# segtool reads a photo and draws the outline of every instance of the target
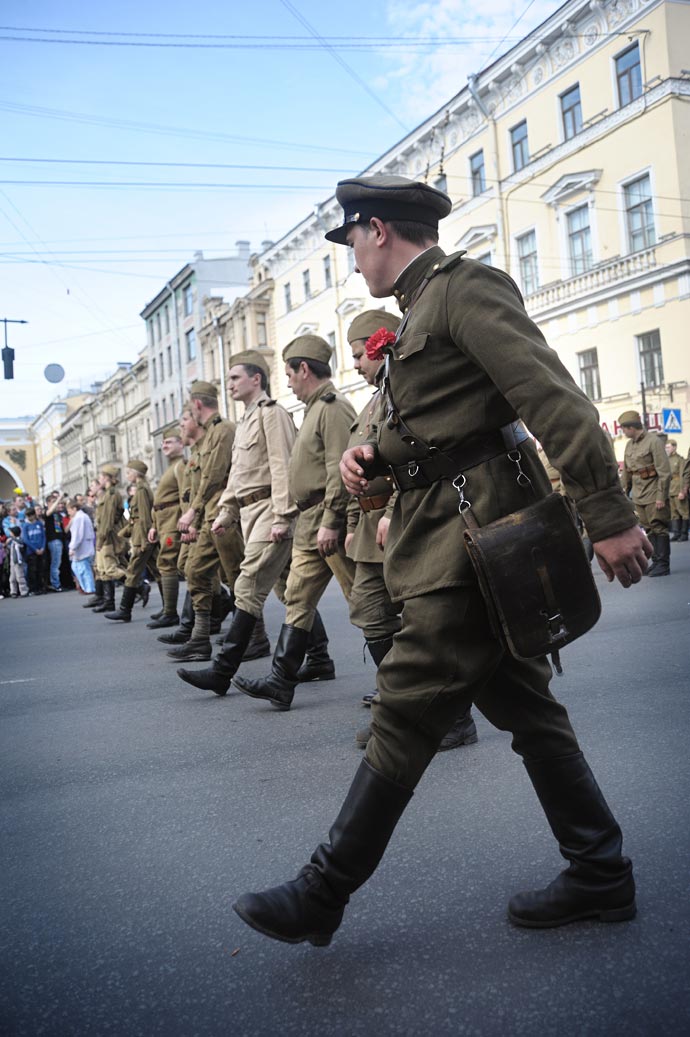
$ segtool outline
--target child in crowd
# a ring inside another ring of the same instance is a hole
[[[13,598],[20,596],[25,597],[29,592],[24,573],[24,546],[21,539],[22,529],[18,526],[11,526],[6,546],[9,550],[10,568],[10,593]]]
[[[36,511],[33,507],[26,510],[24,523],[21,532],[21,538],[26,550],[27,576],[29,592],[35,594],[43,594],[43,581],[42,576],[43,560],[46,544],[46,537],[44,524],[37,517]]]

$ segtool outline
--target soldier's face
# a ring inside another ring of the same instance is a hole
[[[373,361],[366,356],[365,339],[354,341],[351,346],[353,358],[353,368],[362,375],[368,384],[373,385],[376,380],[376,374],[381,364],[380,360]]]
[[[167,457],[173,457],[181,455],[183,447],[182,440],[179,438],[170,436],[172,437],[166,437],[162,442],[162,452]]]
[[[237,400],[241,402],[250,402],[260,389],[260,376],[256,375],[250,376],[243,365],[236,365],[231,368],[228,375],[228,384],[230,394],[233,400]]]
[[[184,411],[180,419],[180,428],[183,442],[187,444],[193,442],[193,436],[198,426],[195,420],[189,411]]]
[[[290,365],[286,363],[285,370],[288,386],[300,402],[305,402],[308,395],[308,389],[306,384],[305,377],[308,373],[308,369],[304,363],[300,364],[299,368],[295,371]]]
[[[354,250],[355,264],[355,271],[361,273],[365,280],[370,294],[375,298],[384,298],[390,296],[395,279],[395,274],[391,277],[389,269],[388,253],[385,247],[385,239],[376,225],[373,224],[366,228],[360,225],[354,225],[347,233],[347,245]]]
[[[676,444],[666,443],[665,448],[666,452],[669,457],[674,455],[677,450]]]

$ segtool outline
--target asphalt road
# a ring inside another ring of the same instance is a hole
[[[616,925],[588,923],[541,931],[515,929],[505,919],[510,894],[547,883],[563,864],[510,740],[478,717],[479,744],[438,756],[418,789],[375,876],[355,897],[330,948],[276,944],[246,928],[229,907],[237,895],[291,878],[328,831],[360,758],[352,734],[368,718],[358,699],[374,682],[336,586],[322,604],[338,672],[338,681],[299,687],[292,711],[281,714],[236,692],[221,700],[183,685],[145,622],[158,596],[125,627],[89,613],[76,593],[0,602],[0,818],[0,1032],[4,1035],[112,1035],[183,1037],[221,1035],[510,1035],[687,1035],[690,1031],[689,773],[690,769],[690,543],[673,547],[673,575],[625,591],[597,576],[605,611],[595,630],[563,653],[565,675],[553,681],[555,693],[566,702],[589,760],[625,832],[625,850],[635,861],[640,910],[634,922]],[[273,642],[283,612],[275,599],[266,609]],[[245,667],[258,676],[268,668],[264,659]]]

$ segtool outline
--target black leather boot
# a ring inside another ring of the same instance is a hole
[[[244,893],[232,907],[241,919],[258,932],[277,940],[289,943],[311,942],[314,946],[327,946],[339,926],[350,896],[368,880],[380,862],[394,830],[412,795],[412,791],[387,778],[364,761],[360,765],[338,816],[329,833],[329,841],[318,846],[310,860],[294,880],[259,893]]]
[[[82,605],[82,608],[87,608],[89,609],[97,607],[103,603],[103,580],[95,580],[95,593],[87,602]]]
[[[518,925],[539,928],[555,927],[582,919],[592,918],[606,922],[625,921],[635,916],[635,887],[630,859],[621,856],[622,842],[621,831],[610,810],[582,753],[550,760],[523,761],[563,857],[569,862],[569,867],[543,890],[519,893],[510,900],[508,911],[510,920]]]
[[[220,592],[213,595],[211,607],[211,622],[210,633],[213,635],[219,633],[223,622],[229,613],[234,611],[235,605],[234,595],[222,586]]]
[[[680,540],[681,532],[681,520],[677,519],[673,519],[670,524],[670,542],[676,542]]]
[[[303,659],[308,639],[308,631],[284,623],[281,629],[274,656],[271,673],[265,678],[254,680],[235,675],[233,682],[238,689],[248,696],[267,700],[276,708],[283,711],[289,710],[294,694],[299,667]]]
[[[190,671],[182,668],[177,670],[178,675],[187,683],[199,689],[211,691],[220,696],[225,696],[230,686],[231,680],[243,659],[245,651],[257,622],[256,617],[240,610],[236,609],[221,651],[210,668],[194,671]]]
[[[131,615],[137,592],[135,587],[124,586],[119,608],[115,611],[105,613],[105,618],[110,620],[126,622],[131,622]]]
[[[142,608],[146,608],[149,600],[151,588],[150,583],[147,579],[143,579],[136,589],[136,600],[141,600]]]
[[[251,637],[242,657],[242,661],[250,661],[271,656],[271,650],[270,645],[265,626],[263,613],[256,621]]]
[[[187,643],[191,638],[192,632],[194,625],[194,613],[191,596],[189,592],[187,592],[184,600],[179,629],[168,635],[161,635],[156,639],[160,642],[166,644],[178,645]]]
[[[681,522],[681,530],[679,538],[679,542],[688,542],[688,538],[689,520],[683,519]]]
[[[316,611],[313,625],[308,637],[304,663],[300,668],[296,678],[297,683],[335,679],[335,671],[334,664],[328,653],[328,637],[322,620],[318,611]]]
[[[648,572],[648,576],[653,577],[670,575],[670,542],[668,534],[664,533],[655,535],[654,542],[655,548],[652,567]]]
[[[476,726],[471,713],[471,709],[468,709],[453,725],[441,741],[438,747],[438,752],[448,751],[465,745],[476,744],[478,740],[478,736]]]
[[[366,645],[373,660],[378,670],[378,668],[392,646],[393,641],[392,637],[375,640],[367,640]],[[376,694],[376,690],[362,695],[362,701],[365,706],[369,707]]]
[[[162,618],[165,614],[164,600],[163,589],[161,579],[156,581],[161,597],[161,609],[157,612],[151,614],[151,620],[154,621]]]
[[[115,587],[115,582],[111,580],[109,581],[103,581],[103,603],[93,608],[93,613],[103,613],[115,610],[115,603],[114,599]]]

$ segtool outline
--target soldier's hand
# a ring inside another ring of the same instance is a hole
[[[147,536],[148,543],[155,544],[158,538],[157,533],[154,527],[149,529]]]
[[[218,536],[222,536],[225,532],[225,526],[222,521],[216,518],[213,523],[211,527],[211,532]]]
[[[187,531],[189,540],[187,542],[195,542],[198,538],[198,530],[193,526],[189,526]]]
[[[382,551],[384,550],[388,534],[390,523],[390,519],[385,516],[382,516],[378,523],[377,528],[376,541],[377,545]]]
[[[656,500],[655,503],[656,509],[659,510],[663,509],[665,506],[666,502],[662,500]]]
[[[321,556],[324,558],[328,557],[336,553],[338,548],[338,531],[323,526],[319,528],[317,535],[317,547]]]
[[[345,538],[344,545],[344,549],[346,554],[354,538],[354,533],[348,533]]]
[[[366,445],[359,445],[346,450],[342,456],[339,466],[342,480],[346,489],[355,496],[361,495],[367,488],[368,482],[364,475],[364,471],[360,464],[373,463],[375,455],[373,447]]]
[[[594,543],[593,547],[600,566],[608,581],[612,582],[615,578],[626,588],[640,581],[647,568],[647,560],[653,556],[652,545],[641,527],[635,526],[621,533]]]
[[[179,531],[186,532],[193,522],[196,514],[195,509],[191,508],[183,513],[178,521],[177,527]]]
[[[271,528],[270,535],[270,542],[277,543],[284,541],[287,537],[288,533],[288,527],[286,527],[274,524]]]

